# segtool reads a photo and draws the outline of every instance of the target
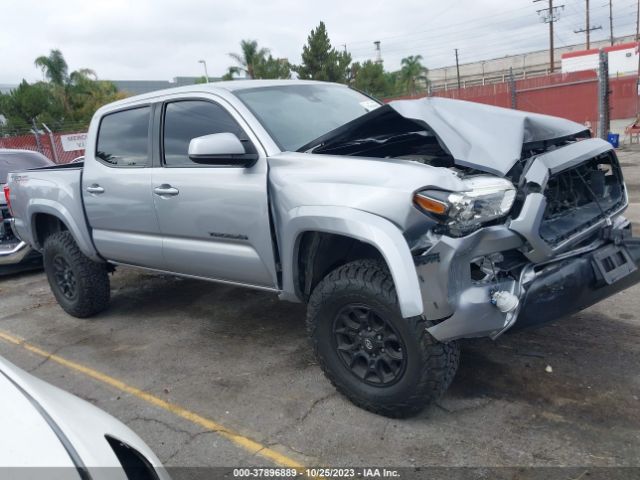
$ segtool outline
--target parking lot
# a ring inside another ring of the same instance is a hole
[[[338,394],[322,374],[307,343],[304,322],[304,306],[279,302],[275,295],[120,268],[112,277],[112,304],[106,312],[85,321],[69,316],[57,305],[41,272],[0,277],[0,354],[26,370],[93,403],[131,426],[168,466],[321,465],[417,467],[434,466],[511,467],[534,466],[640,466],[640,286],[633,287],[577,315],[536,330],[507,335],[496,341],[465,341],[459,373],[444,398],[418,417],[406,420],[389,419],[359,410]],[[620,152],[631,197],[630,218],[640,221],[640,150]]]

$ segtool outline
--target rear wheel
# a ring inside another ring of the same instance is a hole
[[[110,297],[110,284],[106,265],[92,261],[82,253],[68,230],[53,234],[46,239],[44,246],[44,268],[52,291],[61,307],[70,315],[81,318],[89,317],[98,313],[105,309],[108,305]]]
[[[307,322],[310,336],[318,360],[325,374],[337,389],[357,405],[373,412],[392,417],[405,417],[417,414],[446,390],[454,377],[459,361],[459,346],[458,342],[442,343],[437,341],[426,331],[428,323],[422,316],[406,319],[401,316],[391,275],[382,263],[372,260],[359,260],[340,267],[323,279],[313,292],[309,301]]]

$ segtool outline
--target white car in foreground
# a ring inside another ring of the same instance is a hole
[[[111,416],[90,404],[29,374],[0,357],[0,478],[108,480],[165,480],[170,478],[161,463],[152,451],[133,431]]]

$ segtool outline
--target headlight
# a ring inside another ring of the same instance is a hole
[[[444,222],[454,234],[463,234],[477,229],[484,223],[503,217],[509,212],[515,200],[516,192],[512,183],[507,180],[493,177],[479,176],[464,180],[464,190],[457,192],[438,190],[426,190],[415,193],[414,202],[421,210],[434,214]]]

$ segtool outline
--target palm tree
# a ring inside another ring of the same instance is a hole
[[[79,84],[84,83],[88,81],[97,81],[98,79],[96,74],[94,70],[86,68],[84,68],[71,72],[68,79],[70,84]]]
[[[413,94],[417,94],[417,80],[426,78],[427,69],[423,66],[421,62],[423,58],[421,55],[412,55],[402,59],[401,64],[400,77],[403,84],[409,93]]]
[[[255,78],[255,73],[256,67],[260,62],[264,61],[265,57],[269,54],[269,49],[265,48],[258,48],[258,44],[256,40],[242,40],[240,43],[242,54],[232,53],[228,55],[238,63],[238,67],[231,67],[228,73],[242,71],[250,78]]]
[[[41,68],[45,76],[55,85],[61,85],[65,84],[68,78],[68,66],[61,51],[57,49],[50,50],[49,56],[39,56],[34,62],[37,67]]]

